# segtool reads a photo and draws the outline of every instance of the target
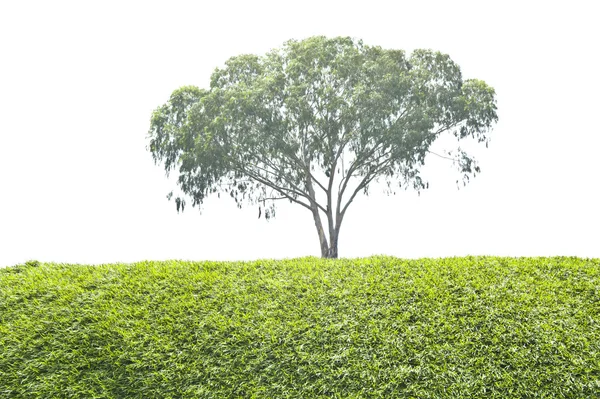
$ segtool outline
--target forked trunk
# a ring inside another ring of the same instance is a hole
[[[326,214],[329,230],[329,242],[328,242],[319,211],[319,207],[315,199],[315,194],[310,175],[307,171],[306,184],[309,193],[310,205],[310,210],[311,210],[319,238],[322,258],[338,258],[338,241],[339,229],[341,222],[341,218],[338,212],[337,224],[334,224],[331,208],[331,197],[328,195],[328,205]]]
[[[328,241],[326,234],[324,230],[321,218],[318,209],[313,209],[313,216],[318,234],[320,243],[321,253],[321,258],[338,258],[338,247],[339,223],[334,230],[330,230],[330,236]]]

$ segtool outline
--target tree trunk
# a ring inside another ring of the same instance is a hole
[[[319,207],[316,202],[314,189],[312,183],[309,173],[307,171],[306,182],[306,186],[309,193],[310,207],[318,234],[321,250],[321,258],[338,258],[338,238],[339,228],[341,221],[340,217],[334,227],[333,218],[331,207],[331,196],[328,197],[328,206],[326,214],[328,219],[329,233],[329,244],[328,242],[319,211]]]
[[[307,168],[306,182],[306,186],[309,193],[310,207],[313,217],[319,238],[320,245],[321,249],[321,254],[323,258],[328,257],[329,251],[329,247],[321,218],[319,213],[319,209],[315,199],[315,194],[314,189],[312,185],[311,179]]]
[[[315,225],[317,229],[318,234],[321,248],[321,258],[338,258],[338,248],[339,224],[337,225],[335,229],[330,231],[329,243],[328,242],[318,210],[318,209],[313,210],[313,217],[315,221]]]
[[[334,236],[330,238],[330,244],[329,253],[327,257],[330,258],[334,258],[334,259],[338,258],[338,236],[339,230],[334,232]]]
[[[317,209],[315,205],[314,209],[312,209],[314,222],[318,233],[321,250],[321,255],[323,258],[327,258],[329,253],[329,247],[326,235],[324,231],[318,208]]]

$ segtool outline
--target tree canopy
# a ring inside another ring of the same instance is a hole
[[[274,216],[276,200],[284,199],[302,206],[311,212],[318,233],[322,257],[337,257],[340,226],[349,206],[360,192],[366,192],[373,181],[384,180],[389,188],[405,185],[419,190],[428,187],[419,174],[433,142],[444,134],[454,135],[458,142],[469,137],[487,146],[489,130],[497,120],[495,90],[479,79],[463,80],[459,66],[446,54],[429,50],[415,50],[409,56],[403,51],[365,45],[362,41],[344,37],[330,38],[318,36],[299,41],[292,40],[262,56],[244,55],[232,57],[212,74],[208,90],[189,85],[175,90],[168,102],[153,111],[149,133],[149,147],[155,162],[164,164],[165,172],[178,171],[178,184],[182,194],[175,199],[178,212],[184,209],[187,195],[193,206],[200,206],[208,194],[228,193],[240,207],[244,202],[257,205],[267,219]],[[446,153],[466,179],[481,172],[475,160],[458,146]]]

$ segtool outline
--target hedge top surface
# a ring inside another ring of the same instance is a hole
[[[600,259],[476,257],[408,260],[380,256],[362,259],[323,260],[315,258],[245,262],[146,262],[97,266],[32,263],[0,270],[0,397],[35,398],[61,397],[102,398],[274,398],[318,397],[351,398],[405,397],[410,398],[588,398],[600,393]]]

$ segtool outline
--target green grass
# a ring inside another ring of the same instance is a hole
[[[0,270],[0,398],[463,398],[600,398],[600,259],[478,257],[408,260],[386,257],[349,260],[324,260],[312,258],[279,261],[231,262],[147,262],[96,266],[30,263]]]

